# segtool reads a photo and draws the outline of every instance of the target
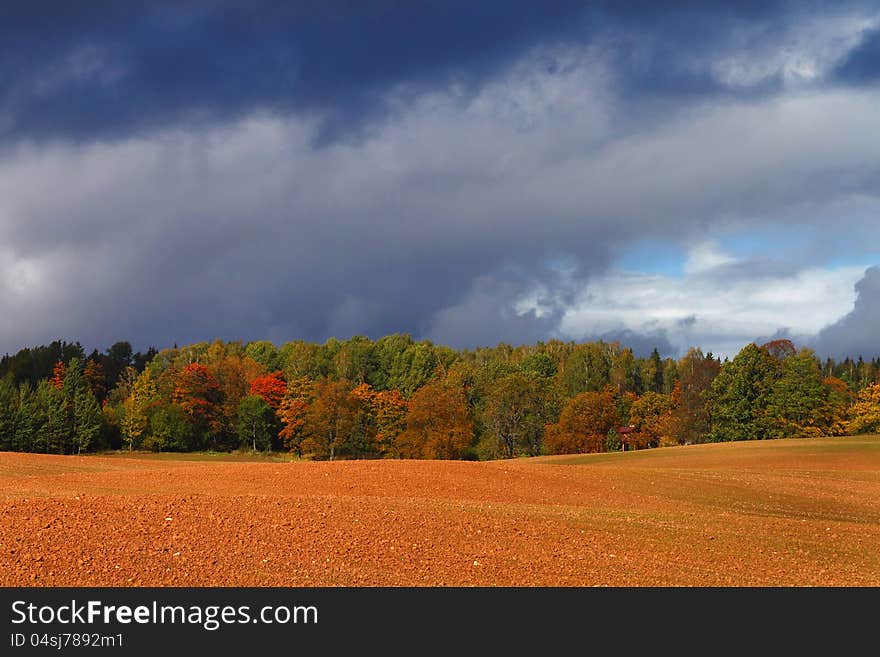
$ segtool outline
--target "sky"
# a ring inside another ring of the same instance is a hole
[[[880,11],[876,2],[523,2],[507,0],[123,3],[66,1],[47,5],[13,0],[0,9],[0,354],[62,338],[99,350],[124,339],[141,349],[210,340],[314,340],[404,333],[459,348],[544,340],[620,340],[642,354],[682,355],[691,345],[731,358],[748,342],[787,337],[826,356],[880,356]]]

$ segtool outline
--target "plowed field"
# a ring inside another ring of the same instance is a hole
[[[861,585],[880,586],[880,437],[862,437],[697,446],[628,453],[479,463],[410,461],[262,462],[214,462],[104,456],[70,457],[0,453],[0,586],[500,586]]]

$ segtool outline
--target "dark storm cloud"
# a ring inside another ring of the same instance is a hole
[[[427,333],[428,337],[437,342],[460,348],[479,346],[492,346],[501,342],[512,344],[532,344],[552,336],[561,316],[560,309],[540,315],[533,309],[517,313],[514,307],[518,299],[529,290],[520,283],[484,277],[478,280],[464,300],[437,313]]]
[[[429,84],[455,79],[473,85],[523,49],[544,38],[555,39],[578,23],[581,3],[453,2],[445,0],[425,3],[393,2],[260,2],[58,3],[58,13],[36,10],[34,3],[6,3],[0,16],[4,37],[0,53],[3,63],[7,136],[55,136],[79,138],[120,134],[174,122],[231,119],[259,106],[279,111],[319,111],[326,114],[327,125],[344,129],[379,108],[383,92],[396,83]]]
[[[449,82],[471,90],[537,44],[558,43],[586,44],[602,38],[616,62],[614,74],[621,90],[630,95],[688,96],[718,93],[723,87],[704,64],[729,44],[728,32],[740,25],[774,25],[800,16],[804,6],[770,2],[590,3],[562,0],[544,3],[504,0],[438,0],[416,3],[381,0],[377,2],[154,2],[150,3],[82,2],[57,3],[51,10],[30,2],[7,2],[0,11],[0,69],[4,83],[0,98],[0,129],[5,137],[115,138],[168,125],[238,118],[256,107],[284,113],[292,111],[317,113],[323,122],[317,138],[326,141],[359,130],[365,118],[385,115],[387,91],[398,87],[404,95]]]
[[[855,358],[861,356],[868,360],[880,356],[880,299],[880,267],[872,267],[867,270],[863,279],[856,285],[857,297],[853,310],[837,322],[822,330],[812,344],[820,355],[840,359],[848,357]]]

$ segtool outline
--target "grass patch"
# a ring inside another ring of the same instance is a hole
[[[615,452],[535,457],[532,462],[561,465],[597,465],[605,463],[613,463],[618,464],[660,460],[698,454],[702,450],[717,456],[720,450],[727,450],[731,453],[741,454],[784,451],[788,456],[803,452],[813,455],[875,455],[880,453],[880,435],[860,435],[862,436],[764,440],[765,441],[744,441],[658,448],[625,452]]]
[[[211,451],[199,452],[156,452],[117,450],[98,453],[95,455],[103,457],[143,460],[198,462],[258,462],[283,463],[301,460],[293,454],[272,452],[268,453],[256,452],[215,452]]]

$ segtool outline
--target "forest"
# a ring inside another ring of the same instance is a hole
[[[279,347],[270,341],[238,342],[213,341],[135,354],[129,342],[117,342],[105,351],[87,354],[79,343],[57,341],[0,358],[0,450],[68,454],[110,450],[189,451],[279,451],[310,459],[358,458],[490,459],[551,454],[615,451],[710,442],[847,435],[880,431],[880,360],[820,360],[813,351],[783,340],[747,345],[730,361],[693,348],[681,359],[661,358],[656,348],[647,358],[616,342],[566,342],[555,340],[528,345],[456,350],[402,333],[371,340],[362,336],[316,343],[294,340]]]

